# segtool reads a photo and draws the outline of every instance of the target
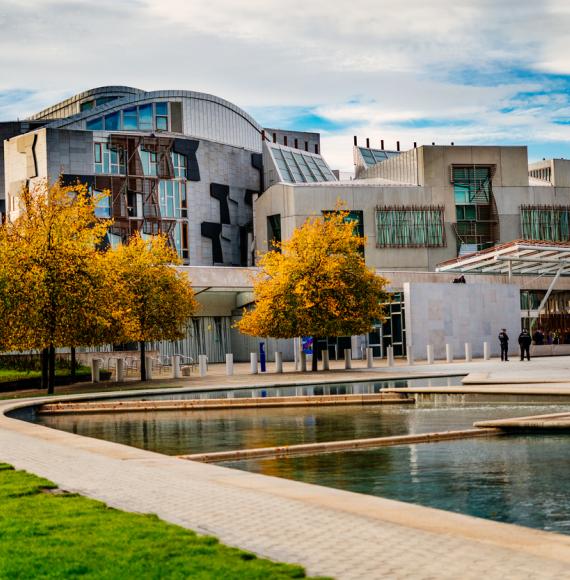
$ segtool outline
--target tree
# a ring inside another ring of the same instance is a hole
[[[355,233],[354,223],[348,220],[348,212],[339,208],[326,216],[307,220],[300,228],[295,229],[290,239],[277,245],[276,249],[263,255],[260,261],[261,270],[254,280],[255,308],[245,312],[237,326],[242,333],[255,336],[267,336],[275,338],[346,336],[364,334],[371,330],[374,321],[383,321],[385,317],[381,303],[389,301],[389,294],[385,289],[387,281],[366,267],[361,251],[366,241]],[[314,351],[313,366],[315,370],[318,353]]]
[[[128,311],[128,321],[126,335],[127,340],[140,342],[141,362],[141,380],[146,380],[145,343],[149,341],[170,340],[177,340],[185,336],[188,321],[198,308],[189,278],[174,267],[180,260],[175,250],[169,247],[165,236],[155,236],[145,239],[138,232],[124,245],[119,246],[108,253],[109,267],[118,275],[125,287],[125,292],[122,297],[123,309]]]
[[[26,350],[37,349],[50,353],[47,368],[48,392],[53,394],[55,379],[55,351],[56,347],[102,344],[123,333],[123,314],[116,299],[121,293],[121,281],[108,270],[101,247],[104,237],[111,222],[97,217],[94,210],[107,193],[92,194],[85,185],[64,186],[58,182],[51,185],[44,179],[31,188],[24,187],[20,193],[21,215],[15,221],[4,224],[0,229],[0,316],[3,322],[0,326],[0,347],[4,350]]]

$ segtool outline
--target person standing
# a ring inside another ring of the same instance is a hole
[[[501,357],[501,361],[508,361],[508,351],[509,337],[504,327],[499,334],[498,337],[500,343]]]
[[[526,329],[523,329],[519,336],[518,340],[520,348],[521,354],[521,361],[523,361],[526,355],[527,360],[530,361],[530,347],[532,340],[531,336]]]

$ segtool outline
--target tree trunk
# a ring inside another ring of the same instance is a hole
[[[313,350],[312,365],[312,369],[310,369],[314,372],[318,372],[318,359],[320,352],[320,341],[318,337],[314,337],[313,340]]]
[[[49,350],[49,354],[48,377],[48,394],[54,394],[55,390],[55,356],[56,352],[54,347],[56,346],[50,345]]]
[[[44,348],[41,352],[41,389],[48,389],[48,374],[49,358],[48,349]]]
[[[71,347],[71,360],[70,365],[71,363],[70,374],[72,382],[73,383],[75,383],[76,377],[76,369],[77,365],[76,360],[76,351],[75,347]]]
[[[147,379],[146,366],[145,345],[145,341],[140,341],[140,358],[141,356],[140,363],[141,371],[140,373],[141,377],[141,381],[146,381]]]

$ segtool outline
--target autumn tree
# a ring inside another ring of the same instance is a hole
[[[355,233],[354,223],[348,219],[349,212],[340,209],[325,216],[309,219],[300,227],[295,230],[289,240],[277,244],[276,249],[263,255],[260,261],[261,270],[254,280],[255,307],[246,312],[236,326],[245,334],[262,337],[285,338],[312,336],[316,339],[313,360],[313,369],[316,370],[318,337],[359,335],[371,331],[374,321],[383,321],[385,317],[381,303],[389,300],[389,294],[385,289],[387,281],[366,267],[362,252],[366,240]]]
[[[112,341],[123,333],[124,314],[115,298],[122,293],[120,279],[106,274],[108,270],[100,248],[110,222],[96,217],[95,210],[98,204],[107,194],[92,194],[85,185],[65,186],[58,182],[51,185],[46,181],[39,181],[33,188],[23,187],[19,198],[21,214],[15,221],[4,224],[0,229],[0,317],[3,322],[0,326],[0,349],[5,350],[43,350],[49,352],[48,377],[48,392],[53,394],[55,381],[55,352],[57,347],[100,344]]]
[[[145,239],[139,234],[135,234],[126,245],[121,245],[109,252],[107,257],[109,266],[118,275],[125,287],[125,292],[122,296],[124,310],[128,309],[128,329],[126,338],[131,341],[137,341],[140,345],[141,367],[141,380],[146,380],[145,346],[147,341],[178,340],[185,336],[188,321],[198,308],[189,278],[174,267],[181,262],[175,250],[168,246],[167,239],[163,236],[155,236]]]

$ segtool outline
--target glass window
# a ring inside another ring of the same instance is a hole
[[[94,108],[95,103],[92,99],[91,101],[87,101],[80,104],[80,110],[81,112],[90,110]]]
[[[411,206],[407,207],[378,207],[376,211],[376,223],[377,247],[442,247],[446,246],[444,223],[444,208],[440,206]]]
[[[118,111],[116,112],[115,112],[105,116],[105,130],[118,130],[119,128],[120,113]]]
[[[521,224],[521,233],[523,239],[566,242],[570,240],[570,206],[527,205],[520,208]]]
[[[159,185],[159,203],[161,216],[167,218],[178,218],[180,215],[180,203],[181,185],[185,185],[179,182],[167,180],[160,180]],[[185,186],[184,188],[184,196],[185,194]]]
[[[119,97],[113,96],[107,96],[105,97],[100,97],[96,99],[96,105],[99,106],[108,103],[117,99]]]
[[[104,126],[103,125],[103,117],[99,117],[94,119],[89,120],[86,122],[86,126],[87,130],[93,130],[91,131],[99,130],[103,130]]]
[[[156,129],[159,130],[168,130],[168,117],[157,116],[156,119]]]
[[[155,104],[156,110],[156,114],[159,115],[167,116],[168,114],[168,103],[164,102],[160,102]]]
[[[102,148],[101,143],[94,143],[94,157],[95,163],[101,163],[102,159]]]
[[[135,130],[138,128],[138,124],[137,107],[131,107],[123,110],[123,129],[128,130]]]
[[[109,195],[100,199],[97,203],[95,209],[95,216],[103,218],[109,218],[111,215],[111,199]],[[99,194],[102,192],[97,191],[95,193]]]
[[[138,107],[138,123],[139,129],[145,131],[153,129],[153,104],[146,104]]]
[[[94,142],[94,156],[95,174],[105,174],[122,175],[126,174],[126,158],[124,149],[120,147],[109,148],[108,143],[106,142]]]
[[[172,160],[174,171],[174,176],[178,178],[186,178],[186,156],[178,153],[172,152]]]
[[[157,176],[157,156],[156,152],[152,152],[144,149],[139,149],[140,157],[143,169],[143,174],[146,176]]]

